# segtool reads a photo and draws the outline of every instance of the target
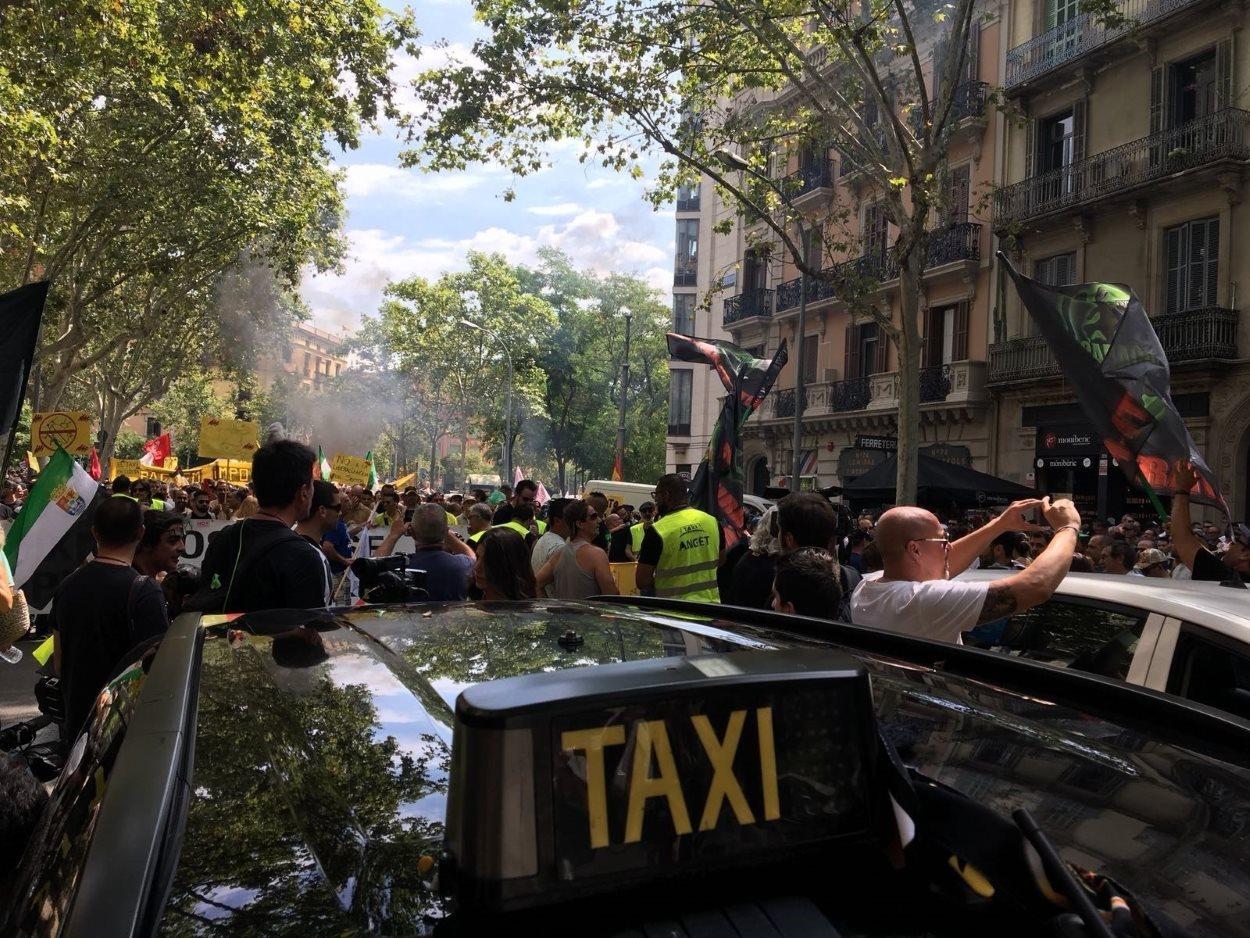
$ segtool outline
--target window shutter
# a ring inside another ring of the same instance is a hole
[[[1085,149],[1087,118],[1087,99],[1082,98],[1074,102],[1073,110],[1072,160],[1074,164],[1085,157]]]
[[[944,83],[942,72],[949,43],[945,34],[935,42],[933,48],[932,70],[933,74],[931,102],[935,103],[939,100]]]
[[[951,359],[955,362],[968,360],[969,305],[969,301],[961,301],[955,308],[955,316],[952,340],[952,352]]]
[[[1165,252],[1166,274],[1165,297],[1165,312],[1170,313],[1179,311],[1181,307],[1180,297],[1183,272],[1181,261],[1181,244],[1185,226],[1170,229],[1165,232]]]
[[[968,43],[963,72],[961,81],[965,82],[977,80],[979,73],[980,21],[974,17],[969,27]]]
[[[1159,66],[1151,69],[1150,86],[1149,128],[1151,135],[1155,134],[1163,130],[1163,104],[1164,66]]]
[[[873,372],[878,374],[883,373],[887,370],[888,358],[887,337],[882,329],[874,324],[873,328],[877,337],[876,350],[876,365]]]
[[[951,170],[949,184],[948,203],[945,207],[944,225],[950,225],[959,224],[968,221],[970,193],[970,173],[968,164],[963,164]]]
[[[1231,36],[1217,43],[1216,50],[1216,72],[1217,80],[1215,105],[1217,109],[1229,108],[1232,104],[1233,39]]]
[[[1025,146],[1024,179],[1031,178],[1034,174],[1034,164],[1036,153],[1036,142],[1037,120],[1029,120],[1025,127]]]
[[[1204,281],[1205,289],[1201,306],[1218,306],[1218,269],[1219,247],[1219,223],[1218,218],[1206,220],[1205,225],[1207,229],[1206,242],[1207,257]]]
[[[847,326],[845,332],[845,361],[844,378],[853,379],[861,377],[859,355],[859,326]]]
[[[1206,281],[1205,275],[1208,250],[1208,228],[1206,222],[1196,222],[1188,225],[1189,233],[1189,250],[1187,259],[1186,290],[1182,305],[1183,309],[1194,309],[1203,305],[1203,293]]]
[[[932,350],[934,342],[935,326],[934,307],[926,307],[922,320],[922,349],[921,362],[923,368],[932,365]],[[938,334],[936,340],[939,344],[942,338]]]
[[[1075,254],[1064,254],[1056,256],[1053,260],[1053,276],[1052,285],[1059,286],[1071,285],[1076,282],[1075,259]]]

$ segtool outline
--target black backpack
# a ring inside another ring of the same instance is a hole
[[[220,577],[219,573],[209,573],[210,579],[204,580],[195,594],[189,597],[184,605],[183,609],[211,613],[228,611],[228,603],[233,593],[237,598],[236,584],[245,583],[253,566],[279,544],[301,539],[292,529],[283,527],[266,530],[251,538],[246,537],[247,523],[244,519],[219,532],[211,546],[223,552],[226,557],[235,556],[229,571],[215,586],[211,579]]]

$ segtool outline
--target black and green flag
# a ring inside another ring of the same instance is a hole
[[[1066,381],[1072,386],[1081,410],[1132,483],[1162,495],[1176,492],[1175,473],[1180,463],[1187,461],[1193,464],[1197,481],[1190,494],[1192,500],[1229,512],[1215,477],[1191,437],[1170,395],[1170,367],[1161,343],[1139,299],[1127,286],[1113,283],[1089,283],[1051,287],[1020,274],[1001,251],[998,256],[1012,278],[1024,304],[1055,357]]]
[[[708,448],[691,485],[691,505],[711,514],[719,520],[725,533],[727,547],[731,547],[746,534],[742,499],[743,478],[740,464],[742,430],[747,420],[764,399],[789,356],[784,339],[772,360],[757,358],[747,350],[726,341],[699,339],[669,332],[667,338],[670,357],[675,360],[707,364],[714,369],[728,393],[709,440]]]

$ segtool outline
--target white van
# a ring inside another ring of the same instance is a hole
[[[654,484],[623,482],[616,482],[608,480],[592,480],[587,482],[582,492],[582,497],[592,492],[602,492],[612,502],[619,504],[630,504],[636,508],[646,502],[653,501]],[[749,510],[761,514],[773,505],[772,501],[754,495],[744,494],[743,503]]]

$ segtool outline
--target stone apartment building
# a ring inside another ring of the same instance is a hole
[[[1022,124],[1008,125],[1002,183],[994,199],[994,225],[1021,270],[1053,284],[1106,280],[1130,285],[1153,320],[1172,367],[1174,399],[1218,478],[1236,519],[1250,515],[1250,376],[1246,324],[1239,314],[1239,284],[1250,279],[1250,255],[1239,240],[1250,218],[1242,202],[1243,170],[1250,151],[1249,42],[1240,34],[1247,15],[1241,5],[1185,0],[1124,0],[1122,8],[1132,27],[1108,29],[1070,2],[1027,0],[1005,8],[1007,49],[1002,91],[1022,111]],[[1141,494],[1131,491],[1087,426],[1049,353],[1000,271],[1003,310],[990,351],[988,383],[994,393],[998,475],[1036,484],[1044,492],[1072,492],[1082,510],[1106,515],[1149,508]]]
[[[1250,373],[1246,329],[1238,314],[1238,284],[1250,274],[1250,255],[1237,251],[1243,166],[1250,155],[1250,91],[1237,76],[1250,76],[1250,44],[1239,37],[1242,7],[1199,0],[1123,0],[1131,26],[1108,29],[1065,0],[1023,0],[984,7],[956,99],[960,117],[949,154],[950,208],[934,219],[922,301],[921,452],[1076,499],[1083,511],[1105,515],[1144,509],[1145,498],[1130,488],[1084,422],[1043,341],[1034,331],[994,253],[1001,245],[1024,273],[1053,284],[1106,280],[1129,284],[1144,302],[1173,365],[1173,397],[1220,479],[1236,518],[1250,515]],[[810,287],[805,346],[802,486],[846,484],[885,458],[897,424],[897,359],[872,321],[858,321],[836,295]],[[740,224],[728,235],[713,234],[710,224],[726,210],[703,185],[698,295],[721,284],[700,334],[716,336],[720,327],[738,344],[771,353],[783,337],[794,347],[800,281],[781,253],[751,250],[750,228]],[[815,219],[845,211],[853,221],[856,256],[824,257],[822,263],[865,266],[882,284],[877,306],[899,308],[888,246],[897,234],[885,223],[872,192],[850,161],[833,149],[794,155],[776,172],[790,174],[795,206]],[[789,482],[797,361],[792,360],[746,431],[744,466],[748,492]],[[693,394],[690,426],[705,442],[723,392],[703,386],[701,415]],[[938,36],[920,39],[922,57],[930,64]],[[688,445],[680,462],[697,464],[701,454]],[[670,436],[671,465],[682,441]],[[991,103],[995,89],[1003,95],[1003,107]]]

